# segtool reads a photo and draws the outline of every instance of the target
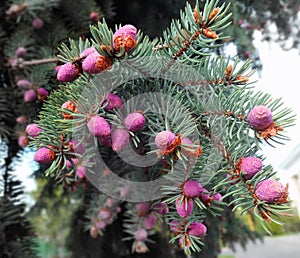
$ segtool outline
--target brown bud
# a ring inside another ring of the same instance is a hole
[[[90,230],[90,233],[91,237],[96,238],[97,238],[99,233],[97,228],[95,227],[97,226],[92,226]]]
[[[219,7],[216,8],[215,7],[211,13],[210,13],[208,21],[209,20],[210,21],[212,19],[217,15],[219,11]]]
[[[226,68],[226,77],[229,77],[232,71],[233,67],[234,66],[230,65]]]
[[[207,37],[207,38],[216,39],[218,38],[218,35],[213,31],[209,29],[203,29],[202,31],[203,35]]]

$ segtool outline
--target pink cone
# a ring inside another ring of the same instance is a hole
[[[41,29],[42,28],[44,24],[43,20],[39,18],[35,18],[32,23],[32,26],[36,29]]]
[[[188,199],[187,202],[187,206],[185,200],[182,201],[180,205],[180,201],[181,197],[179,197],[176,201],[176,207],[177,213],[178,213],[180,217],[185,218],[189,217],[191,214],[193,210],[194,204],[192,199]]]
[[[203,190],[203,188],[199,181],[194,180],[190,180],[185,182],[182,188],[184,196],[185,196],[189,198],[195,198],[200,196]]]
[[[189,227],[188,230],[188,234],[196,237],[201,237],[205,235],[207,231],[207,229],[205,225],[199,222],[192,222]]]
[[[98,13],[93,11],[89,14],[89,18],[92,22],[96,22],[99,21],[100,17]]]
[[[36,100],[37,95],[35,91],[36,90],[31,89],[26,91],[25,90],[24,97],[24,101],[27,102],[31,102],[35,100]]]
[[[68,168],[72,168],[73,166],[73,164],[68,160],[66,161],[66,165]],[[75,158],[76,159],[71,159],[74,164],[77,165],[78,164],[78,160]]]
[[[271,125],[273,121],[273,117],[271,111],[265,106],[261,105],[259,106],[255,106],[249,113],[248,118],[247,118],[251,126],[256,130],[261,131],[266,129]]]
[[[203,189],[203,190],[199,198],[201,199],[201,201],[205,203],[206,202],[207,202],[210,197],[211,197],[208,190],[204,188]]]
[[[159,214],[165,214],[169,212],[169,209],[167,203],[162,202],[157,204],[154,206],[154,211],[155,211]]]
[[[182,137],[181,143],[183,144],[190,145],[188,144],[193,144],[193,143],[189,138],[185,137],[183,139]]]
[[[101,55],[97,52],[95,52],[90,54],[83,60],[82,65],[82,67],[83,71],[88,73],[91,74],[97,74],[111,67],[112,64],[110,59],[107,57]]]
[[[129,130],[133,132],[136,132],[141,130],[145,125],[145,118],[143,114],[138,112],[135,112],[128,114],[124,121],[125,127]]]
[[[49,94],[48,90],[44,89],[46,88],[41,87],[37,89],[37,94],[41,97],[47,97]]]
[[[79,68],[74,64],[70,62],[63,64],[60,68],[57,73],[57,79],[62,82],[71,82],[78,78],[80,74],[79,73]]]
[[[16,118],[16,122],[19,124],[23,124],[27,122],[27,118],[24,116],[20,116]]]
[[[82,57],[82,58],[91,54],[97,52],[95,48],[94,47],[91,47],[87,48],[81,52],[80,57]]]
[[[268,180],[264,180],[258,183],[256,187],[255,192],[256,195],[259,200],[264,201],[268,203],[273,203],[277,201],[284,195],[286,191],[284,185],[280,182],[276,180],[272,179],[266,179]]]
[[[130,136],[127,130],[120,128],[114,129],[111,135],[112,143],[112,149],[115,151],[120,151],[124,148],[129,144]]]
[[[34,138],[35,137],[36,137],[42,132],[44,131],[42,129],[38,127],[38,124],[34,123],[32,124],[27,125],[25,130],[29,136]]]
[[[96,225],[97,229],[102,230],[106,227],[106,223],[102,220],[98,220],[100,221],[97,221]]]
[[[213,195],[213,199],[216,201],[221,201],[222,197],[223,196],[219,193],[217,193]]]
[[[78,166],[76,170],[76,175],[80,178],[84,178],[86,174],[86,168],[83,166]]]
[[[136,204],[136,212],[138,217],[143,217],[147,214],[149,213],[151,206],[152,205],[148,202],[144,202]]]
[[[132,25],[127,24],[119,28],[113,35],[113,47],[118,51],[119,51],[121,46],[124,47],[125,51],[127,52],[133,48],[136,44],[137,33],[137,29]]]
[[[18,47],[15,52],[15,55],[18,57],[24,57],[25,56],[27,52],[26,48],[22,47]]]
[[[112,198],[107,198],[106,202],[106,206],[110,208],[114,206],[115,202]]]
[[[111,217],[112,214],[110,209],[106,208],[102,208],[99,213],[100,218],[105,220]]]
[[[262,169],[262,160],[258,158],[253,156],[249,156],[249,157],[242,158],[241,170],[243,174],[246,179],[250,179],[251,178]]]
[[[55,153],[51,150],[45,147],[42,147],[36,151],[34,155],[34,159],[36,162],[43,163],[48,163],[54,160],[55,158]]]
[[[23,135],[22,135],[18,137],[18,145],[23,148],[27,146],[29,144],[29,140],[27,136]]]
[[[28,90],[32,85],[32,84],[29,80],[25,79],[21,79],[16,82],[18,83],[16,83],[19,88],[23,90]]]
[[[122,99],[117,95],[115,94],[108,94],[106,97],[104,103],[103,101],[103,106],[105,106],[105,110],[111,110],[115,109],[120,108],[122,107],[123,103]]]
[[[92,116],[88,122],[87,125],[89,132],[97,137],[109,138],[111,133],[111,127],[109,123],[106,119],[100,116]]]
[[[170,131],[161,131],[163,132],[158,133],[155,139],[155,143],[157,147],[161,150],[165,151],[172,143],[176,138],[176,135]]]
[[[145,241],[147,239],[148,235],[147,231],[145,229],[141,228],[139,228],[135,233],[134,235],[136,240],[139,241]]]
[[[78,112],[77,107],[76,109],[75,103],[74,105],[71,101],[67,100],[69,101],[64,102],[61,106],[62,109],[66,109],[74,113]],[[65,112],[63,112],[62,115],[65,119],[72,119],[73,117],[73,115]]]
[[[136,36],[137,30],[133,25],[128,24],[126,25],[125,25],[121,27],[114,33],[113,37],[122,36],[122,38],[124,38],[128,36],[130,36],[135,40],[136,40]]]
[[[146,216],[143,222],[143,224],[146,230],[147,229],[153,229],[155,227],[157,219],[155,215],[151,213],[147,216]]]
[[[17,4],[11,4],[11,6],[9,8],[6,12],[7,15],[9,16],[13,16],[21,12],[21,6]]]
[[[130,193],[131,189],[132,188],[128,185],[126,185],[121,188],[120,189],[120,197],[123,198],[127,197]]]

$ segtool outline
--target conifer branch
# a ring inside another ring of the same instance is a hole
[[[57,74],[59,89],[51,94],[39,112],[37,122],[42,132],[31,138],[30,147],[36,147],[35,160],[45,166],[45,175],[55,178],[56,182],[73,191],[80,186],[88,187],[90,173],[97,183],[113,173],[136,182],[146,182],[146,186],[139,189],[138,196],[144,190],[149,198],[152,179],[169,179],[171,185],[163,184],[159,201],[171,206],[166,216],[167,222],[177,221],[176,227],[170,229],[174,235],[170,243],[178,242],[185,253],[200,252],[203,244],[202,239],[206,231],[205,218],[221,216],[226,204],[222,198],[231,197],[228,205],[234,208],[254,208],[261,220],[273,220],[273,215],[286,208],[286,193],[279,199],[270,204],[256,196],[256,184],[275,175],[268,165],[251,178],[246,180],[240,166],[241,158],[256,154],[260,143],[251,133],[258,135],[263,130],[250,123],[247,118],[254,105],[261,105],[277,112],[270,119],[282,127],[289,126],[293,120],[288,109],[276,111],[282,105],[276,100],[273,104],[268,94],[257,94],[249,90],[248,81],[251,73],[245,73],[252,63],[246,62],[238,69],[238,59],[231,64],[229,58],[212,58],[216,48],[221,46],[222,32],[231,22],[227,3],[217,8],[218,0],[207,1],[201,13],[197,4],[194,10],[188,4],[178,19],[173,21],[161,38],[151,41],[132,25],[116,26],[116,32],[112,31],[105,22],[90,26],[91,38],[75,40],[70,39],[68,47],[64,42],[58,49],[60,53],[54,58],[28,61],[16,60],[15,68],[57,62],[64,63]],[[85,216],[89,220],[85,228],[94,239],[103,231],[103,226],[112,223],[118,210],[117,205],[125,200],[126,218],[123,225],[128,236],[126,240],[133,240],[133,251],[148,250],[145,241],[152,241],[156,219],[163,219],[162,212],[155,209],[156,202],[147,199],[146,204],[136,205],[126,201],[125,193],[121,191],[121,181],[104,185],[100,190],[107,186],[112,194],[123,197],[117,202],[113,202],[101,193],[92,202]],[[155,163],[138,166],[130,163],[137,153],[142,159],[154,153]],[[99,153],[107,168],[100,166],[94,167],[89,162]],[[176,74],[176,78],[154,77],[162,71],[171,75]],[[143,58],[154,55],[156,61],[145,64]],[[150,100],[136,97],[146,93],[152,93]],[[185,64],[188,69],[176,69],[175,64]],[[134,114],[134,126],[128,122],[128,116]],[[231,184],[225,176],[228,171],[235,184]],[[205,232],[194,232],[192,225],[198,230],[205,228]],[[140,103],[144,103],[143,110],[139,109]],[[103,176],[98,177],[99,167]],[[81,104],[90,104],[80,109]],[[128,164],[124,158],[131,158]],[[88,92],[83,96],[83,89]],[[90,145],[82,146],[87,141]],[[186,88],[180,85],[181,80]],[[189,73],[190,67],[195,69]],[[272,136],[280,138],[272,132]]]
[[[40,65],[52,63],[56,63],[59,61],[58,57],[54,57],[50,58],[46,58],[37,60],[26,61],[22,58],[17,58],[10,61],[10,66],[14,69],[22,69],[27,66]]]

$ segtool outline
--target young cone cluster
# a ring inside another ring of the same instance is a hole
[[[117,218],[122,206],[125,240],[132,240],[132,251],[140,253],[149,251],[147,244],[164,223],[169,223],[171,235],[170,243],[175,243],[187,254],[200,251],[210,231],[210,225],[222,217],[225,212],[240,207],[259,216],[262,224],[269,223],[267,210],[272,209],[272,214],[277,215],[288,209],[288,190],[274,176],[273,167],[263,165],[264,158],[257,155],[262,139],[269,143],[287,139],[280,133],[293,122],[293,118],[286,109],[279,110],[279,101],[272,102],[269,96],[252,92],[248,86],[251,64],[248,60],[237,70],[239,60],[232,64],[216,50],[224,38],[222,30],[231,24],[231,15],[227,3],[220,5],[217,0],[209,0],[201,10],[198,3],[192,8],[188,3],[178,20],[174,20],[162,37],[151,40],[131,24],[117,27],[114,31],[108,27],[105,21],[90,26],[91,38],[80,38],[78,42],[70,40],[70,46],[62,44],[58,57],[63,64],[57,69],[57,79],[61,85],[58,91],[50,94],[40,117],[41,124],[31,124],[26,131],[38,148],[33,159],[40,163],[50,163],[46,174],[59,178],[66,188],[75,189],[82,184],[98,197],[88,205],[86,227],[92,238],[97,238]],[[31,86],[27,80],[18,82],[18,87],[29,91]],[[89,20],[98,21],[96,13],[90,13]],[[28,101],[34,97],[32,91],[27,94]],[[46,96],[41,88],[38,95]],[[119,198],[116,202],[112,197]]]

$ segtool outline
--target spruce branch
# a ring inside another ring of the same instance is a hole
[[[204,233],[193,233],[191,225],[204,228],[205,218],[219,218],[227,207],[234,211],[241,208],[243,213],[251,209],[264,223],[272,220],[288,208],[287,191],[274,201],[260,199],[256,191],[259,184],[276,176],[271,166],[265,166],[251,178],[246,178],[240,162],[245,158],[255,156],[260,147],[261,138],[278,142],[286,140],[279,129],[293,124],[292,110],[283,108],[280,100],[271,101],[269,94],[251,91],[249,78],[254,72],[249,70],[252,62],[246,61],[240,66],[239,60],[232,61],[229,57],[214,57],[214,50],[222,45],[218,41],[226,38],[221,31],[230,24],[229,4],[218,5],[218,0],[207,1],[201,13],[197,2],[195,10],[188,3],[179,19],[173,21],[161,38],[151,40],[133,26],[115,26],[115,32],[107,26],[106,20],[90,26],[91,38],[75,40],[60,44],[58,58],[63,63],[76,64],[77,72],[75,80],[64,80],[45,102],[37,121],[43,130],[32,142],[30,146],[37,148],[36,155],[41,149],[49,154],[45,174],[54,178],[72,191],[81,185],[87,187],[91,182],[103,192],[119,197],[121,202],[126,201],[127,217],[124,221],[124,231],[129,235],[126,239],[133,240],[133,250],[147,250],[146,241],[151,242],[155,229],[144,224],[148,216],[153,220],[162,218],[154,208],[157,203],[147,199],[148,210],[141,215],[133,203],[127,201],[121,179],[113,183],[102,184],[114,174],[124,179],[146,184],[138,193],[139,198],[144,193],[151,197],[152,192],[162,194],[159,201],[168,205],[167,222],[176,221],[176,229],[172,228],[171,242],[179,244],[186,254],[202,251]],[[97,217],[100,208],[102,215],[110,213],[105,202],[106,194],[95,197],[86,215],[89,221],[85,229],[94,237],[101,233],[99,222],[107,219]],[[264,127],[257,127],[249,118],[249,114],[258,104],[270,109],[272,123]],[[144,119],[140,130],[133,129],[126,124],[126,116],[135,112]],[[107,101],[107,95],[116,94],[119,102],[111,109],[107,109],[112,100]],[[97,119],[103,123],[98,132],[90,124]],[[90,64],[101,71],[84,67],[89,57],[96,57]],[[151,180],[167,179],[156,189]],[[89,55],[82,55],[82,51],[94,47],[96,51]],[[86,169],[83,175],[76,170],[83,165]],[[83,151],[75,151],[84,143],[88,143]],[[101,156],[101,164],[94,162],[97,154]],[[146,162],[149,157],[156,159],[152,164]],[[101,66],[108,58],[110,66]],[[153,56],[154,63],[144,56]],[[105,134],[101,134],[103,128],[109,128]],[[139,163],[142,158],[143,164],[136,164],[135,156]],[[193,184],[193,191],[186,186]]]
[[[10,62],[10,66],[14,69],[23,69],[27,66],[41,65],[46,64],[52,63],[56,63],[60,60],[56,57],[52,57],[54,58],[46,58],[37,60],[33,60],[27,61],[22,58],[17,58],[11,61]]]
[[[181,12],[180,21],[173,21],[169,29],[166,30],[162,39],[160,39],[162,46],[167,45],[167,48],[164,47],[160,50],[175,60],[181,60],[180,56],[183,56],[183,60],[196,64],[196,60],[192,58],[194,56],[192,55],[205,56],[212,54],[208,50],[219,46],[218,44],[214,45],[211,43],[215,42],[218,37],[216,33],[211,29],[217,30],[223,26],[225,27],[229,25],[227,22],[231,14],[225,15],[228,10],[229,4],[226,8],[224,3],[220,8],[216,9],[217,1],[212,1],[209,5],[205,5],[202,17],[197,2],[194,12],[189,4],[186,7],[185,12]],[[206,14],[212,14],[211,18]]]

